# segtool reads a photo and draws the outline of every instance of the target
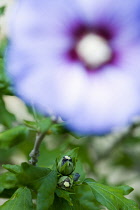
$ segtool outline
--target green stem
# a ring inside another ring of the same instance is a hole
[[[35,165],[36,165],[36,164],[38,161],[38,156],[40,155],[39,150],[41,143],[44,138],[46,134],[46,132],[39,134],[36,135],[36,138],[34,146],[30,154],[29,155],[31,158],[29,161],[30,164]]]

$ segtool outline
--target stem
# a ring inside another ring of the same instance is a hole
[[[32,150],[29,155],[31,158],[29,161],[30,164],[35,165],[36,165],[36,164],[38,161],[38,156],[40,155],[39,150],[41,143],[48,131],[48,129],[45,129],[47,130],[41,133],[39,131],[36,135],[36,137],[33,149]],[[55,123],[59,123],[59,118],[57,117],[54,119],[52,119],[52,123],[55,124]],[[36,122],[37,122],[36,112],[35,111],[35,110],[33,106],[33,111]]]
[[[35,143],[33,149],[29,155],[31,158],[29,161],[30,164],[35,165],[36,165],[36,164],[38,161],[38,156],[40,155],[39,150],[41,143],[46,134],[46,132],[39,134],[36,135],[36,138]]]

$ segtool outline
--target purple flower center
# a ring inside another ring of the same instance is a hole
[[[99,27],[94,26],[92,27],[87,27],[83,24],[76,24],[75,26],[70,29],[70,33],[69,34],[72,40],[72,46],[69,50],[67,54],[69,59],[73,62],[80,62],[85,66],[86,70],[90,71],[101,69],[103,66],[114,62],[114,58],[116,57],[116,53],[112,47],[111,42],[111,41],[114,37],[114,35],[113,30],[104,25],[102,25]]]

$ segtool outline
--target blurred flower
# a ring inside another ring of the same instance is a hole
[[[131,123],[132,118],[140,113],[140,96],[139,92],[140,84],[140,63],[139,59],[140,51],[140,0],[131,0],[125,1],[119,0],[115,2],[112,0],[100,0],[96,1],[90,0],[54,0],[48,1],[44,0],[40,1],[28,0],[18,0],[12,15],[9,17],[9,37],[10,43],[7,52],[7,68],[10,76],[13,80],[16,93],[25,100],[29,104],[33,103],[42,111],[46,113],[51,109],[56,115],[60,115],[65,120],[69,128],[81,134],[101,134],[109,132],[115,128],[125,126]]]

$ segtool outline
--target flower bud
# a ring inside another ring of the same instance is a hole
[[[78,173],[74,173],[73,176],[73,180],[74,182],[78,181],[78,180],[80,176],[80,174]]]
[[[75,167],[73,163],[72,158],[69,156],[65,156],[58,162],[57,167],[57,169],[60,174],[65,175],[69,175],[74,171]]]
[[[71,188],[73,184],[73,181],[70,177],[66,176],[62,176],[58,181],[58,186],[61,187],[61,188],[66,190],[67,189]]]

